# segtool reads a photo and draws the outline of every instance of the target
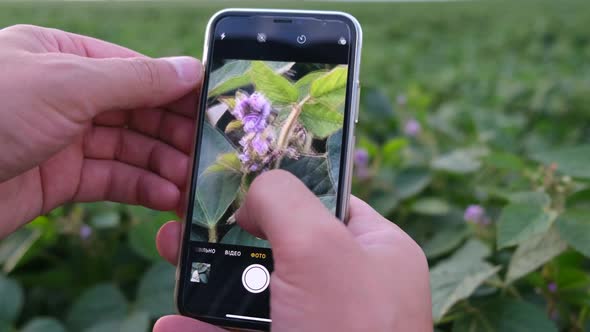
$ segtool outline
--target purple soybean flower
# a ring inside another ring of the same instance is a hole
[[[548,284],[547,289],[552,293],[556,293],[558,288],[556,283],[552,282]]]
[[[370,176],[370,172],[368,167],[369,161],[369,154],[365,149],[359,148],[355,150],[354,155],[355,173],[356,177],[362,180],[366,179]]]
[[[79,234],[79,235],[82,240],[86,240],[92,235],[93,231],[91,227],[85,224],[84,224],[80,227]]]
[[[404,126],[404,132],[407,136],[414,137],[420,134],[421,130],[421,126],[419,122],[414,119],[411,119],[406,122]]]
[[[253,150],[259,155],[265,155],[269,150],[269,141],[261,136],[262,135],[255,135],[251,142]]]
[[[487,218],[485,214],[485,210],[479,205],[469,205],[465,211],[464,213],[464,217],[465,221],[470,222],[472,222],[478,224],[485,224],[490,222],[485,222]]]
[[[354,162],[357,167],[365,167],[368,165],[369,161],[369,155],[366,149],[358,148],[354,151]]]
[[[268,125],[267,120],[271,112],[271,103],[260,93],[256,92],[249,96],[242,96],[237,102],[232,112],[232,113],[238,120],[242,121],[244,130],[248,134],[253,132],[260,133],[264,131]]]
[[[273,132],[269,129],[259,133],[255,132],[251,132],[242,137],[239,143],[242,148],[242,152],[237,155],[242,164],[243,170],[246,172],[255,172],[267,169],[268,165],[273,161],[273,146],[275,139]]]

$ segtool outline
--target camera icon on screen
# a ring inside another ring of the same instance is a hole
[[[257,41],[261,43],[262,43],[266,42],[267,38],[267,35],[264,33],[258,33],[257,36]]]

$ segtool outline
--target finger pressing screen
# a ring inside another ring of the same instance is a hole
[[[311,242],[319,244],[323,241],[330,241],[336,238],[343,240],[352,239],[345,227],[300,180],[288,172],[280,170],[273,170],[258,176],[252,184],[241,207],[238,212],[237,218],[240,225],[249,232],[257,236],[267,238],[270,242],[275,256],[280,257],[284,251],[292,252],[294,248],[308,248]]]

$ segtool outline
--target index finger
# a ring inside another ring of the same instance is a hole
[[[91,37],[80,35],[51,28],[33,27],[39,30],[35,31],[49,40],[54,40],[59,49],[59,53],[67,53],[90,58],[128,58],[145,56],[140,53],[124,47],[108,42]]]

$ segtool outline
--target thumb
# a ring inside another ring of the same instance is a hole
[[[270,241],[274,256],[279,260],[286,260],[294,255],[304,254],[309,250],[314,251],[313,255],[319,259],[321,255],[317,254],[317,244],[322,243],[337,247],[337,243],[352,243],[352,236],[347,230],[343,223],[339,222],[312,192],[296,177],[288,172],[280,170],[273,170],[264,173],[257,177],[250,187],[243,203],[237,213],[237,219],[240,226],[253,235],[265,238]]]
[[[95,116],[104,111],[157,107],[171,102],[178,99],[192,91],[200,84],[202,77],[202,65],[197,59],[190,57],[175,57],[156,59],[145,57],[130,58],[84,59],[87,63],[84,67],[90,70],[91,76],[84,79],[83,88],[79,86],[79,91],[83,91],[84,97],[86,102],[90,101]]]

